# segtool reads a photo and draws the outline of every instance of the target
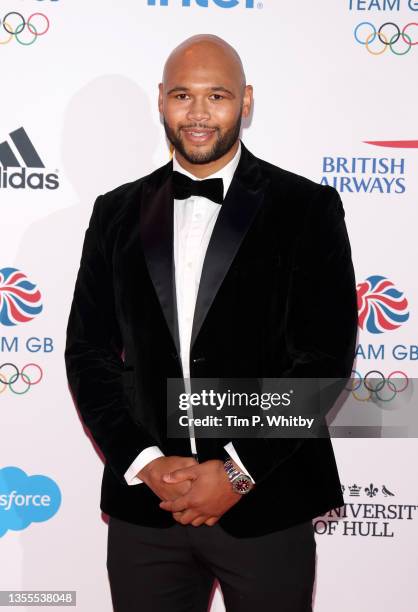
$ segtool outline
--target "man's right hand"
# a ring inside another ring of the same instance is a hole
[[[164,501],[173,500],[187,493],[192,485],[192,480],[187,480],[176,483],[165,483],[162,479],[163,474],[174,471],[178,469],[190,467],[198,463],[193,457],[173,456],[165,456],[156,458],[147,464],[137,475],[160,499]]]
[[[198,463],[193,457],[171,456],[163,456],[155,459],[148,463],[137,475],[162,501],[172,501],[185,494],[189,491],[192,485],[192,480],[186,480],[176,483],[165,483],[162,479],[163,474],[166,474],[175,470],[190,467]],[[204,523],[209,526],[213,526],[217,521],[219,517],[215,517],[208,514],[198,517],[198,524]],[[174,518],[178,520],[181,513],[173,513]]]

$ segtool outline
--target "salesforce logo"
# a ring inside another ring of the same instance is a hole
[[[254,0],[185,0],[181,0],[181,5],[179,0],[177,0],[177,4],[183,7],[189,7],[192,5],[196,5],[203,8],[207,8],[211,4],[225,9],[234,8],[240,5],[246,8],[250,9],[254,8]],[[169,4],[169,0],[147,0],[147,6],[163,6],[167,7]]]
[[[41,475],[28,476],[24,471],[16,467],[7,467],[0,470],[0,538],[9,530],[18,531],[25,529],[33,522],[44,522],[56,515],[61,503],[61,493],[57,484],[51,478]]]

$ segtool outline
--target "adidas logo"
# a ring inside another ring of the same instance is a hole
[[[26,188],[35,189],[45,189],[53,190],[59,187],[58,175],[56,173],[34,172],[28,172],[27,169],[44,169],[45,166],[33,144],[24,128],[22,126],[9,134],[12,145],[7,141],[0,143],[0,188],[5,188],[22,189]],[[19,168],[20,170],[9,172],[14,168]]]

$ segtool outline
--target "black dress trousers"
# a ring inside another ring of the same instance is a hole
[[[259,537],[237,538],[230,535],[217,524],[211,527],[205,525],[197,526],[177,524],[167,528],[156,528],[137,525],[110,517],[108,535],[108,548],[107,565],[114,608],[114,612],[208,612],[212,597],[215,578],[220,582],[226,612],[312,612],[312,594],[315,575],[315,557],[316,545],[311,521]]]

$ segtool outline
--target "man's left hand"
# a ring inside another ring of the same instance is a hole
[[[169,484],[188,480],[192,480],[192,486],[188,493],[171,501],[164,501],[159,504],[162,509],[172,512],[176,521],[182,524],[191,524],[197,526],[205,523],[208,517],[215,517],[219,518],[241,499],[241,495],[233,490],[223,466],[223,462],[219,460],[211,460],[185,468],[176,470],[164,475],[162,479]],[[212,520],[205,524],[213,525],[216,521]]]

